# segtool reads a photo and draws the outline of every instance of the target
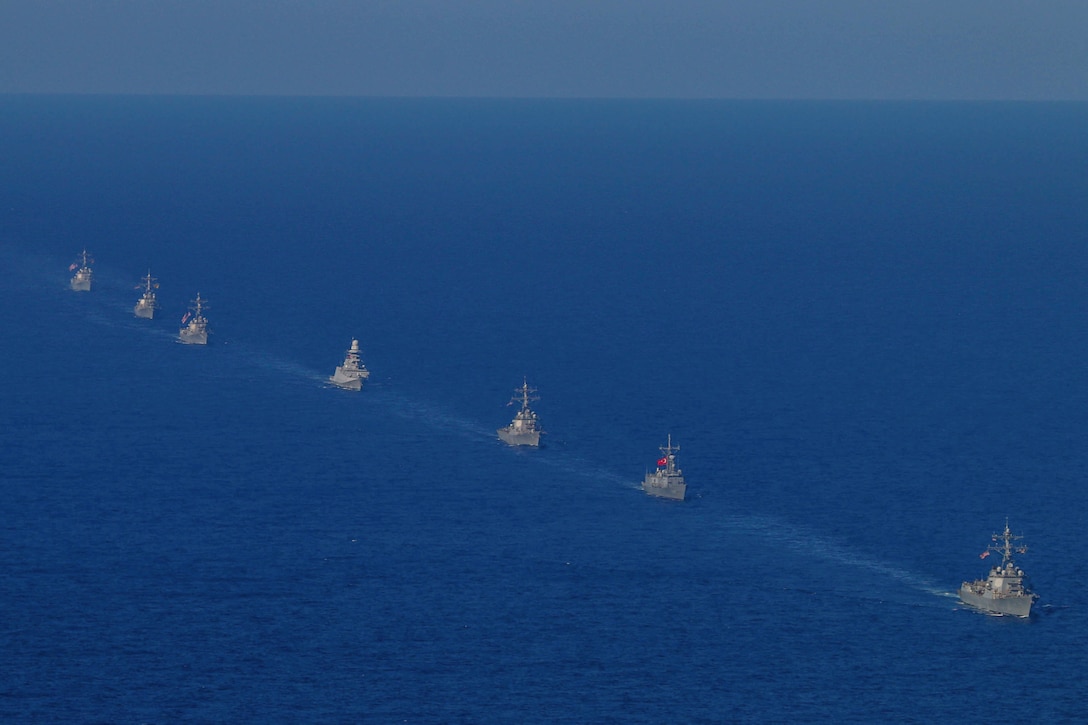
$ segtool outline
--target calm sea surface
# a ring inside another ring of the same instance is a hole
[[[249,99],[3,96],[0,108],[0,717],[33,722],[397,722],[1072,721],[1088,716],[1088,105]],[[1031,548],[1020,560],[1041,598],[1030,622],[987,616],[961,608],[954,590],[988,568],[977,558],[1007,519]],[[540,392],[546,448],[515,451],[494,437],[515,410],[504,405],[524,375]],[[680,443],[689,499],[681,505],[647,498],[638,485],[669,433]],[[179,320],[198,290],[208,301],[213,343],[203,348],[175,343]],[[355,336],[373,376],[360,394],[324,384]],[[134,319],[135,286],[148,269],[161,280],[159,317]],[[90,294],[67,290],[68,266],[85,246],[98,261]]]

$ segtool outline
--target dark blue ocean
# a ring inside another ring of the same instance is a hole
[[[1088,716],[1088,104],[395,100],[5,96],[0,108],[0,718],[28,722],[706,723],[728,721],[1061,722]],[[1041,598],[1030,621],[987,616],[960,607],[954,591],[989,568],[977,558],[1007,519],[1030,548],[1019,560]],[[494,436],[515,411],[505,405],[524,376],[539,389],[545,448],[511,450]],[[670,433],[680,446],[689,500],[676,504],[646,497],[638,485]],[[359,394],[325,384],[355,336],[372,377]],[[179,320],[197,291],[210,302],[211,345],[177,344]],[[161,280],[159,317],[134,319],[135,286],[148,269]],[[98,260],[91,294],[68,291],[68,266],[85,246]]]

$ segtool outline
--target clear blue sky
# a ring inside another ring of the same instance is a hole
[[[114,93],[447,96],[1088,100],[1088,0],[536,0],[89,0],[0,0],[0,93]]]

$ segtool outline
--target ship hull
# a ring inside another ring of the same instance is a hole
[[[91,279],[88,277],[84,277],[80,275],[77,275],[71,279],[70,284],[72,291],[91,291]]]
[[[646,479],[643,484],[643,489],[648,495],[673,500],[684,500],[686,493],[686,484],[682,483],[658,484]]]
[[[352,390],[361,390],[362,384],[362,378],[348,375],[343,372],[342,367],[338,366],[334,375],[329,378],[329,381],[341,388]]]
[[[656,496],[660,499],[670,499],[674,501],[683,501],[684,495],[688,493],[688,484],[684,482],[683,477],[675,475],[668,476],[663,474],[648,474],[642,481],[642,490],[651,495]]]
[[[208,341],[208,336],[206,331],[195,331],[187,329],[182,329],[179,333],[179,340],[183,343],[197,345],[207,345]]]
[[[138,303],[134,308],[134,313],[137,318],[149,319],[153,319],[154,313],[154,308],[146,305],[142,305]]]
[[[497,430],[498,437],[504,442],[512,446],[524,446],[539,447],[540,435],[540,431],[524,432],[518,432],[512,431],[507,428]]]
[[[1026,618],[1030,616],[1030,612],[1035,596],[1028,594],[1023,596],[1001,597],[994,597],[981,595],[972,590],[971,586],[965,583],[959,590],[959,598],[966,604],[980,610],[996,614]]]

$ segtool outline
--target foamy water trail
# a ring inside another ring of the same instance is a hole
[[[230,354],[237,356],[244,356],[248,365],[288,378],[292,378],[298,382],[309,382],[318,386],[326,384],[335,364],[331,364],[329,373],[325,373],[297,362],[293,360],[268,353],[262,349],[245,342],[232,341],[229,345],[223,345],[230,348]]]
[[[419,422],[434,429],[459,436],[480,443],[494,444],[498,440],[495,427],[465,418],[426,401],[410,398],[397,391],[386,388],[371,394],[377,403],[385,405],[393,413],[403,418]],[[623,476],[592,462],[556,449],[548,449],[546,455],[535,456],[529,459],[532,464],[549,467],[560,471],[572,478],[579,478],[619,485],[635,489],[641,488],[637,482],[633,483],[630,476]]]
[[[420,422],[427,426],[472,440],[489,441],[495,436],[494,430],[425,401],[408,397],[396,390],[387,388],[375,392],[375,398],[389,408],[391,412],[402,418]]]
[[[632,482],[632,476],[622,476],[595,463],[576,456],[560,452],[550,451],[548,456],[535,459],[539,465],[551,467],[573,477],[577,477],[614,484],[634,489],[641,489],[639,482]]]
[[[721,523],[786,548],[798,554],[873,573],[907,587],[934,597],[956,599],[955,594],[914,573],[854,550],[805,528],[772,516],[732,515]],[[419,423],[437,431],[480,443],[493,443],[496,439],[495,428],[456,414],[427,401],[412,398],[394,389],[371,385],[364,387],[364,396],[369,406],[383,407],[393,414]],[[247,367],[253,367],[315,387],[335,387],[328,383],[328,373],[268,353],[245,342],[233,341],[216,345],[220,353],[235,362],[244,360]],[[547,454],[530,458],[533,464],[550,467],[568,476],[636,490],[640,489],[637,476],[621,475],[592,461],[551,448]],[[131,313],[130,306],[117,295],[93,297],[94,304],[83,308],[82,313],[89,322],[105,326],[129,328],[136,332],[166,340],[177,340],[173,327],[152,326],[127,315]],[[49,276],[49,284],[68,294],[67,288],[58,288],[54,276]],[[330,371],[336,362],[330,361]]]
[[[728,525],[734,528],[744,529],[802,555],[806,555],[828,562],[874,573],[925,594],[945,598],[956,598],[955,594],[917,574],[865,554],[860,553],[817,533],[774,517],[766,516],[739,516],[729,518]]]

